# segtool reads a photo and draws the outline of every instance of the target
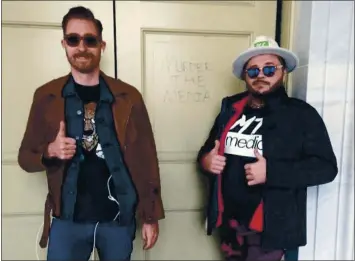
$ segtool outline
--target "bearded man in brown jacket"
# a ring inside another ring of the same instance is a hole
[[[94,248],[97,248],[100,260],[130,260],[136,229],[136,211],[142,224],[142,235],[146,249],[152,248],[158,237],[158,220],[164,218],[164,213],[160,190],[160,180],[157,156],[154,138],[147,111],[141,95],[134,87],[105,75],[99,68],[101,54],[105,49],[105,43],[102,39],[102,23],[97,20],[89,9],[82,7],[76,7],[69,10],[62,20],[63,36],[62,44],[72,69],[69,74],[49,82],[38,88],[35,92],[25,132],[19,151],[18,159],[20,167],[28,172],[46,171],[49,190],[45,205],[44,227],[40,244],[42,248],[46,247],[49,238],[47,260],[88,260]],[[51,211],[53,219],[51,224],[50,219]]]

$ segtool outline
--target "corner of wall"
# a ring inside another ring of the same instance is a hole
[[[280,46],[286,49],[291,49],[293,40],[292,37],[293,33],[293,28],[294,6],[294,1],[289,1],[283,0],[282,5],[282,11],[281,32],[281,37]],[[285,81],[285,85],[288,93],[289,95],[292,89],[292,75],[287,75]]]
[[[299,57],[299,64],[295,71],[288,75],[286,79],[286,85],[287,91],[290,96],[302,99],[306,99],[307,78],[309,53],[309,48],[311,28],[306,24],[310,24],[312,12],[312,2],[296,1],[288,1],[284,0],[282,12],[281,47],[291,50]],[[302,37],[298,36],[302,35]]]

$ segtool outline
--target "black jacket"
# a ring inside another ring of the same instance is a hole
[[[263,221],[262,244],[264,248],[273,249],[289,249],[306,245],[306,213],[307,187],[324,184],[333,181],[338,172],[337,163],[327,131],[323,121],[319,114],[312,106],[301,100],[288,97],[283,87],[267,100],[267,114],[263,121],[263,154],[267,162],[267,177],[263,192],[264,212]],[[201,168],[200,159],[214,147],[214,140],[220,139],[224,128],[233,115],[242,113],[245,103],[247,91],[233,96],[224,98],[222,102],[222,107],[209,134],[208,138],[198,153],[198,163]],[[201,169],[209,179],[210,191],[207,212],[208,232],[210,236],[214,227],[219,227],[221,223],[220,218],[223,211],[222,193],[219,184],[220,177]]]

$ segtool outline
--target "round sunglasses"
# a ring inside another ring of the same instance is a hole
[[[250,78],[255,78],[260,74],[261,70],[265,76],[268,77],[272,77],[275,73],[278,68],[282,68],[284,66],[280,65],[277,66],[273,65],[267,65],[261,68],[255,67],[249,68],[245,70],[249,77]]]
[[[97,36],[89,34],[82,36],[81,36],[78,34],[67,34],[69,35],[65,35],[64,40],[66,41],[67,45],[71,47],[75,47],[79,46],[81,40],[84,44],[87,48],[94,48],[99,46],[100,40]]]

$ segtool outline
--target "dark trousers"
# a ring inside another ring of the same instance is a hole
[[[133,241],[135,237],[136,228],[134,223],[130,227],[118,226],[117,222],[90,224],[81,224],[59,219],[53,218],[49,238],[47,260],[59,260],[63,261],[76,260],[89,260],[95,244],[99,257],[100,261],[121,260],[130,260],[133,247]]]
[[[224,258],[228,261],[280,261],[284,255],[284,251],[282,250],[268,250],[268,251],[261,248],[261,238],[260,234],[254,233],[256,234],[252,234],[244,236],[243,237],[244,244],[241,248],[241,251],[237,254],[232,254]]]
[[[267,250],[262,247],[261,240],[261,234],[255,231],[250,230],[247,226],[239,223],[233,215],[229,215],[225,211],[223,218],[222,226],[219,229],[219,233],[221,241],[221,249],[225,257],[225,260],[232,261],[280,261],[284,254],[284,249],[271,249]]]
[[[242,236],[243,243],[239,250],[233,250],[229,247],[222,243],[222,249],[225,254],[225,260],[228,261],[259,261],[257,260],[264,261],[280,261],[284,254],[284,250],[265,250],[261,248],[261,238],[260,234],[255,233],[248,235]]]

